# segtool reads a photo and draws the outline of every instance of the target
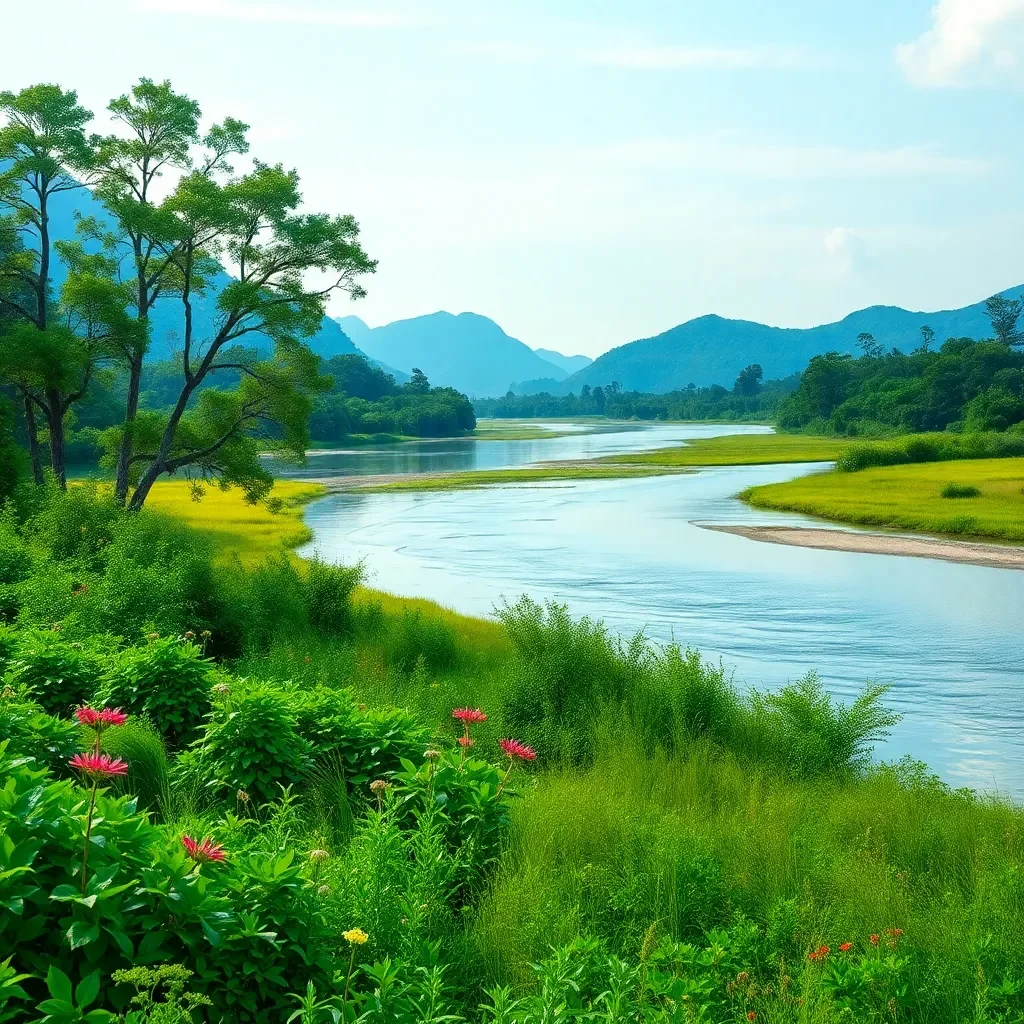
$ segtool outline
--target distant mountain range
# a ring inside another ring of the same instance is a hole
[[[888,350],[895,346],[907,352],[921,344],[920,327],[927,324],[935,333],[936,346],[951,337],[989,338],[993,332],[982,301],[961,309],[929,312],[914,312],[891,306],[874,306],[852,313],[839,322],[806,329],[784,328],[708,315],[689,321],[651,338],[638,340],[610,350],[560,384],[560,393],[577,392],[584,385],[596,386],[618,381],[624,389],[660,394],[693,383],[699,386],[718,384],[730,387],[743,366],[759,362],[767,379],[782,378],[804,369],[812,356],[830,351],[855,353],[858,334],[869,333]],[[1002,293],[1013,298],[1024,292],[1024,285]]]
[[[520,341],[507,335],[493,320],[470,311],[456,315],[442,311],[371,328],[356,316],[340,317],[336,322],[360,349],[375,359],[408,372],[415,367],[422,369],[432,383],[451,386],[472,397],[489,397],[505,393],[513,382],[544,377],[561,383],[572,370],[545,358]],[[587,357],[569,357],[550,352],[560,362],[577,365]]]

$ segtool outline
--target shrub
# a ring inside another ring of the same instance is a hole
[[[300,783],[306,779],[312,766],[312,745],[298,734],[295,707],[287,694],[267,686],[257,685],[248,688],[239,696],[232,695],[213,714],[181,768],[188,772],[201,772],[211,785],[245,791],[255,801],[268,802],[279,796],[281,787]]]
[[[943,488],[940,495],[944,498],[953,499],[972,498],[980,496],[981,492],[978,488],[972,485],[965,485],[949,482]]]
[[[855,472],[869,467],[950,460],[1016,457],[1024,455],[1024,436],[997,432],[957,434],[947,433],[916,434],[883,441],[867,442],[850,445],[837,461],[837,469],[846,472]]]
[[[411,673],[420,661],[431,670],[441,670],[450,668],[456,663],[458,656],[458,643],[456,635],[451,626],[437,615],[424,615],[418,610],[406,610],[392,627],[393,631],[388,644],[389,653],[395,665]]]
[[[103,679],[97,699],[107,705],[120,707],[133,715],[147,716],[159,732],[173,745],[180,745],[191,740],[210,709],[210,697],[216,674],[212,661],[203,657],[200,647],[190,641],[176,637],[154,639],[145,646],[128,648],[119,655]]]
[[[102,674],[103,643],[94,642],[87,644],[67,640],[58,631],[33,629],[24,631],[18,635],[8,667],[7,678],[12,686],[23,688],[50,714],[65,714],[75,707],[87,702],[96,691]]]
[[[353,591],[364,579],[364,569],[362,563],[352,566],[336,565],[324,561],[315,555],[308,563],[306,575],[303,581],[303,587],[309,624],[324,634],[341,634],[351,626],[351,599]]]
[[[237,560],[232,570],[221,577],[220,584],[226,622],[235,650],[266,651],[275,640],[299,634],[308,627],[308,615],[302,578],[287,556],[283,554],[251,569],[244,568]]]
[[[56,559],[62,561],[74,560],[97,566],[106,548],[113,540],[116,523],[124,516],[111,496],[102,496],[94,482],[85,482],[62,491],[54,485],[46,489],[41,509],[27,523],[27,532]]]
[[[68,760],[80,749],[80,729],[72,720],[60,719],[46,713],[38,703],[25,696],[20,696],[5,689],[0,695],[0,742],[7,741],[9,753],[32,758],[41,765],[59,772],[66,772]]]
[[[32,558],[28,547],[18,532],[13,511],[10,507],[0,507],[0,585],[17,584],[28,576],[32,565]]]

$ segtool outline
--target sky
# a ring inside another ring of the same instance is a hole
[[[1024,131],[1024,0],[513,0],[362,0],[50,0],[45,13],[45,44],[35,47],[40,12],[27,2],[6,9],[0,76],[0,89],[57,81],[98,114],[141,76],[167,80],[199,101],[210,121],[233,115],[251,124],[252,154],[299,170],[306,209],[355,215],[365,247],[380,262],[364,300],[334,298],[331,315],[358,315],[372,326],[441,309],[482,313],[531,346],[592,355],[709,312],[786,326],[812,326],[879,302],[925,311],[962,306],[1024,281]]]

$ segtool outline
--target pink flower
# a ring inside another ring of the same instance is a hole
[[[509,738],[500,740],[499,745],[503,752],[511,759],[516,760],[531,761],[537,758],[537,754],[533,749],[517,740]]]
[[[76,710],[75,715],[81,724],[99,731],[108,727],[123,725],[129,716],[122,712],[120,708],[109,709],[105,707],[102,712],[87,706]]]
[[[451,716],[467,725],[482,723],[487,721],[487,715],[479,709],[467,708],[454,709]]]
[[[461,736],[456,739],[460,746],[467,749],[475,745],[476,741],[468,736]]]
[[[224,861],[226,856],[222,846],[214,842],[208,837],[199,842],[187,835],[182,835],[182,843],[190,858],[200,864],[209,861]]]
[[[69,761],[70,766],[82,772],[95,780],[117,776],[123,776],[127,774],[128,766],[126,762],[113,758],[108,755],[92,752],[78,754]]]

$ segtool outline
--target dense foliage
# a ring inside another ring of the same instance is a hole
[[[510,391],[504,398],[475,399],[474,406],[479,416],[501,418],[603,416],[611,419],[760,421],[773,419],[785,397],[797,387],[798,377],[761,383],[761,367],[753,365],[742,372],[731,390],[718,385],[701,388],[691,385],[684,389],[661,395],[622,391],[615,381],[605,387],[584,385],[579,395],[555,396],[545,393],[518,396]]]
[[[919,765],[876,766],[868,754],[895,720],[875,687],[847,708],[833,701],[813,675],[773,694],[745,693],[693,651],[618,639],[599,624],[523,600],[503,608],[491,639],[436,611],[395,609],[357,595],[358,571],[319,563],[216,567],[203,540],[155,513],[127,514],[87,489],[18,490],[2,521],[6,586],[0,652],[0,1019],[13,1021],[340,1022],[635,1020],[670,1022],[1021,1021],[1024,1013],[1018,939],[1024,919],[1024,825],[1019,808],[944,788]],[[145,576],[153,559],[172,581],[149,597]]]
[[[832,352],[814,357],[800,379],[800,386],[779,408],[778,424],[781,428],[845,434],[962,430],[970,432],[1002,431],[1024,422],[1024,353],[1000,341],[976,341],[960,338],[947,340],[936,352],[923,346],[908,355],[895,349],[887,354],[870,350],[858,359]]]

